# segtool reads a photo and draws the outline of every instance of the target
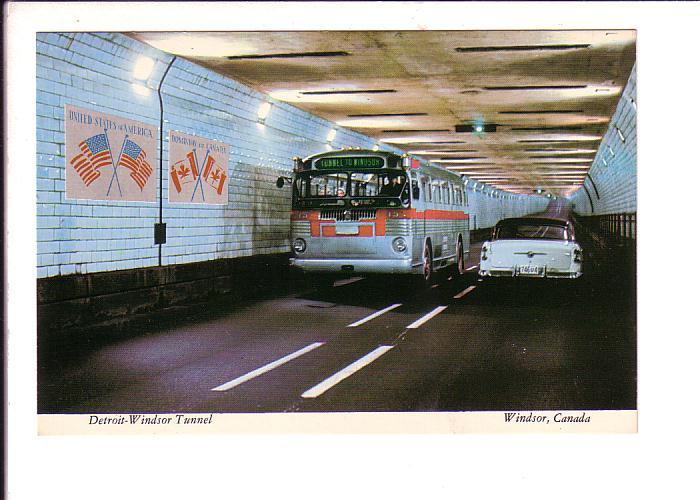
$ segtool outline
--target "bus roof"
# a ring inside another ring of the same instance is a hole
[[[402,157],[399,154],[385,151],[362,149],[342,149],[340,150],[334,150],[310,155],[303,159],[304,162],[319,158],[336,156],[340,155],[355,156],[370,155],[387,157],[391,156],[396,157]]]

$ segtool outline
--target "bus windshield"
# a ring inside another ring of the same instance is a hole
[[[388,170],[365,172],[336,172],[332,173],[315,171],[298,173],[294,184],[294,195],[297,200],[329,199],[340,200],[349,200],[352,205],[385,205],[384,201],[393,201],[387,206],[407,206],[410,200],[409,195],[409,187],[406,171]]]

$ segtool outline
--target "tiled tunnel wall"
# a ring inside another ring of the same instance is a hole
[[[637,187],[636,86],[636,64],[632,70],[627,83],[621,95],[615,112],[593,162],[583,187],[570,197],[576,213],[584,216],[612,214],[631,214],[637,212]]]

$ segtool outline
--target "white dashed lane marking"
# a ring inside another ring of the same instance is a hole
[[[348,325],[346,327],[355,327],[361,325],[378,317],[385,313],[394,309],[402,305],[401,303],[397,303],[387,307],[372,314],[362,319]]]
[[[243,383],[270,371],[309,352],[323,345],[323,342],[315,342],[301,349],[270,363],[263,366],[246,374],[212,389],[212,391],[226,391]]]
[[[302,398],[314,398],[319,396],[331,388],[371,363],[394,347],[392,346],[380,346],[374,350],[323,381],[302,394]]]
[[[447,309],[447,306],[437,306],[434,310],[415,321],[406,327],[408,329],[414,329],[419,327],[446,309]]]
[[[364,277],[351,277],[353,278],[342,279],[344,280],[339,280],[334,282],[333,287],[340,287],[349,284],[364,280]]]
[[[453,298],[457,299],[461,298],[471,292],[477,287],[473,285],[468,287],[464,290],[455,295]]]

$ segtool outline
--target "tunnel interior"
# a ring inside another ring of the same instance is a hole
[[[218,52],[183,52],[177,33],[53,32],[36,35],[36,189],[39,412],[177,411],[272,412],[297,411],[452,411],[504,409],[636,409],[637,98],[634,32],[554,32],[547,41],[537,32],[522,32],[510,40],[501,32],[464,33],[440,44],[432,33],[406,33],[391,40],[386,33],[309,33],[292,42],[288,33],[197,34],[190,45],[217,48]],[[352,148],[412,155],[419,166],[440,166],[462,175],[471,237],[467,275],[445,280],[426,292],[372,277],[316,290],[289,268],[292,185],[276,180],[293,175],[293,157]],[[488,291],[475,280],[481,246],[501,219],[540,214],[569,218],[585,251],[584,278],[574,287],[525,282]],[[235,401],[205,385],[227,375],[213,359],[232,352],[237,371],[266,364],[266,352],[281,356],[298,348],[299,340],[337,346],[332,355],[314,347],[314,360],[287,388],[287,366],[264,387],[253,381]],[[377,346],[392,346],[383,359],[392,360],[401,349],[414,361],[410,370],[398,360],[371,379],[372,367],[347,383],[346,393],[329,393],[324,401],[298,398],[317,377]],[[398,326],[384,318],[362,325],[368,334],[361,340],[348,339],[346,323],[395,304]],[[409,335],[414,317],[432,309],[440,320],[431,341]],[[124,139],[109,146],[113,166],[86,171],[80,162],[107,153],[98,137]],[[188,164],[187,140],[202,157]],[[231,51],[237,36],[240,47],[256,46],[253,52]],[[489,76],[476,77],[476,66]],[[187,197],[180,190],[191,181]],[[395,393],[383,399],[387,386]],[[555,68],[543,77],[542,67]],[[190,387],[202,392],[191,398]]]

